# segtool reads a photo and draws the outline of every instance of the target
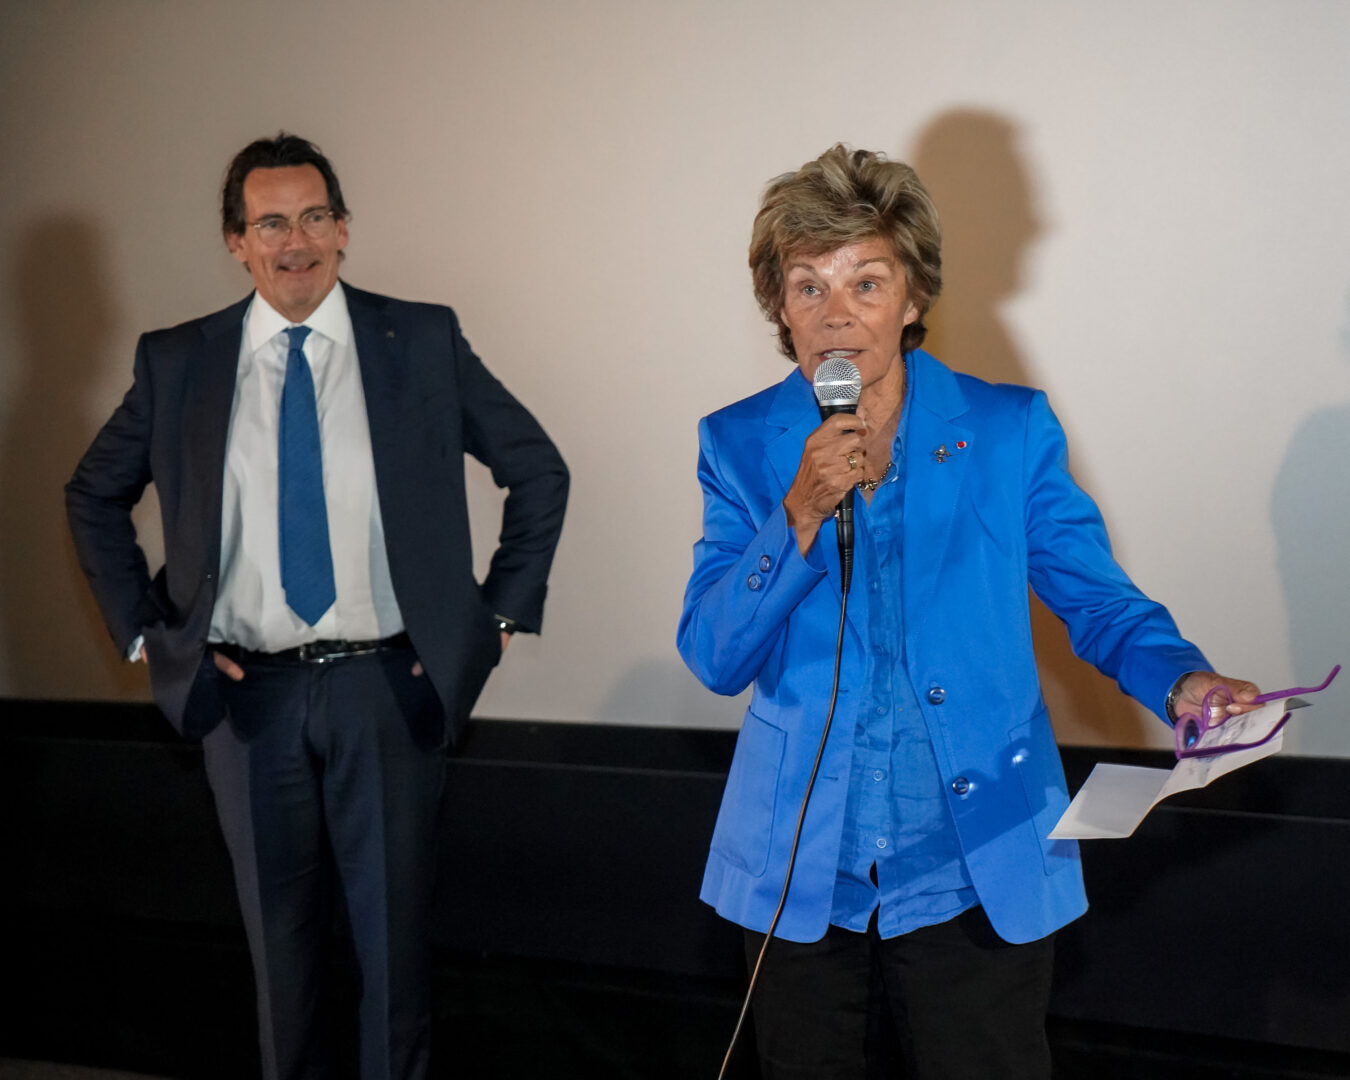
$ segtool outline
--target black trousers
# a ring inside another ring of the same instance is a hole
[[[874,1080],[896,1073],[887,1070],[885,1025],[893,1023],[903,1060],[897,1074],[908,1080],[1048,1080],[1052,1069],[1045,1027],[1053,964],[1053,936],[1023,945],[1011,945],[997,937],[981,907],[973,908],[946,922],[883,941],[877,932],[875,916],[865,934],[831,926],[822,941],[804,944],[775,939],[770,946],[756,985],[753,1012],[762,1071],[766,1080]],[[746,931],[746,957],[752,969],[764,939],[762,934]]]
[[[231,859],[255,974],[264,1080],[308,1080],[329,1074],[316,1011],[327,960],[332,866],[346,902],[361,984],[359,1014],[360,1074],[363,1080],[420,1080],[426,1075],[430,1026],[430,921],[439,801],[445,777],[445,753],[412,736],[430,729],[438,702],[427,680],[410,673],[417,656],[409,649],[397,649],[320,664],[263,660],[245,661],[242,682],[221,679],[228,718],[204,740],[206,767]]]

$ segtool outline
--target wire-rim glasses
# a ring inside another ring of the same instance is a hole
[[[322,240],[332,235],[338,215],[332,208],[314,207],[303,212],[295,219],[290,219],[278,214],[269,215],[247,225],[257,231],[257,236],[264,247],[274,248],[283,245],[297,225],[305,236],[314,240]]]

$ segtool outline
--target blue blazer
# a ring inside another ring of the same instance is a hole
[[[470,348],[450,307],[394,300],[344,285],[357,348],[392,583],[407,631],[443,706],[434,731],[417,733],[434,744],[456,737],[501,652],[494,613],[512,617],[527,631],[540,628],[548,574],[565,510],[569,474],[557,450],[531,414],[491,375]],[[222,719],[216,671],[205,646],[218,585],[225,450],[248,297],[221,312],[143,336],[138,344],[133,387],[85,454],[66,490],[67,511],[78,555],[114,641],[123,655],[137,635],[144,633],[154,699],[181,733],[200,738]],[[463,460],[465,452],[487,464],[497,485],[508,489],[498,547],[481,587],[473,574]],[[129,512],[151,480],[157,486],[167,562],[152,580]]]
[[[1168,612],[1142,594],[1113,559],[1100,512],[1067,471],[1065,437],[1042,392],[956,374],[923,351],[910,355],[902,579],[906,666],[928,730],[970,878],[995,931],[1011,943],[1037,940],[1086,910],[1076,842],[1046,839],[1067,804],[1066,783],[1038,681],[1030,630],[1028,586],[1066,623],[1075,652],[1160,715],[1168,690],[1180,674],[1211,667],[1197,648],[1181,638]],[[678,632],[679,649],[690,669],[713,691],[734,695],[753,685],[715,830],[701,895],[725,917],[753,930],[766,931],[781,892],[795,821],[826,716],[840,603],[839,569],[833,522],[824,525],[808,560],[801,556],[780,504],[799,465],[804,441],[820,422],[809,382],[796,369],[781,383],[703,419],[699,430],[704,519]],[[776,934],[791,941],[818,941],[828,927],[857,719],[870,654],[865,623],[851,604],[844,646],[839,703],[804,826],[791,894]]]

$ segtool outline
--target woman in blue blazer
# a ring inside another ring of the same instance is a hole
[[[1100,513],[1068,473],[1063,433],[1041,392],[958,375],[921,350],[924,316],[940,289],[940,235],[935,209],[911,168],[839,146],[770,185],[755,224],[750,259],[758,300],[797,367],[780,383],[703,419],[699,429],[704,518],[677,638],[685,662],[711,690],[731,695],[753,686],[711,846],[701,897],[745,930],[752,963],[779,902],[796,822],[828,710],[842,589],[833,509],[856,486],[855,571],[843,640],[838,703],[803,827],[792,886],[756,988],[755,1014],[762,1061],[769,1076],[864,1076],[869,1017],[875,1022],[881,985],[917,1076],[1048,1076],[1044,1023],[1051,967],[1050,934],[1086,910],[1076,843],[1046,838],[1067,803],[1066,785],[1038,681],[1029,624],[1028,585],[1066,623],[1076,652],[1157,713],[1192,707],[1219,678],[1162,607],[1141,594],[1113,559]],[[852,361],[862,378],[857,414],[820,418],[810,380],[828,359]],[[1225,679],[1245,699],[1255,687]]]

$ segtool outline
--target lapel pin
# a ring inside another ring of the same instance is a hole
[[[943,464],[951,455],[944,443],[933,452],[933,456],[938,464]]]
[[[386,337],[389,339],[393,339],[396,335],[394,330],[388,330],[386,333]]]
[[[956,443],[956,447],[959,451],[965,449],[967,445],[966,441],[962,440]]]

